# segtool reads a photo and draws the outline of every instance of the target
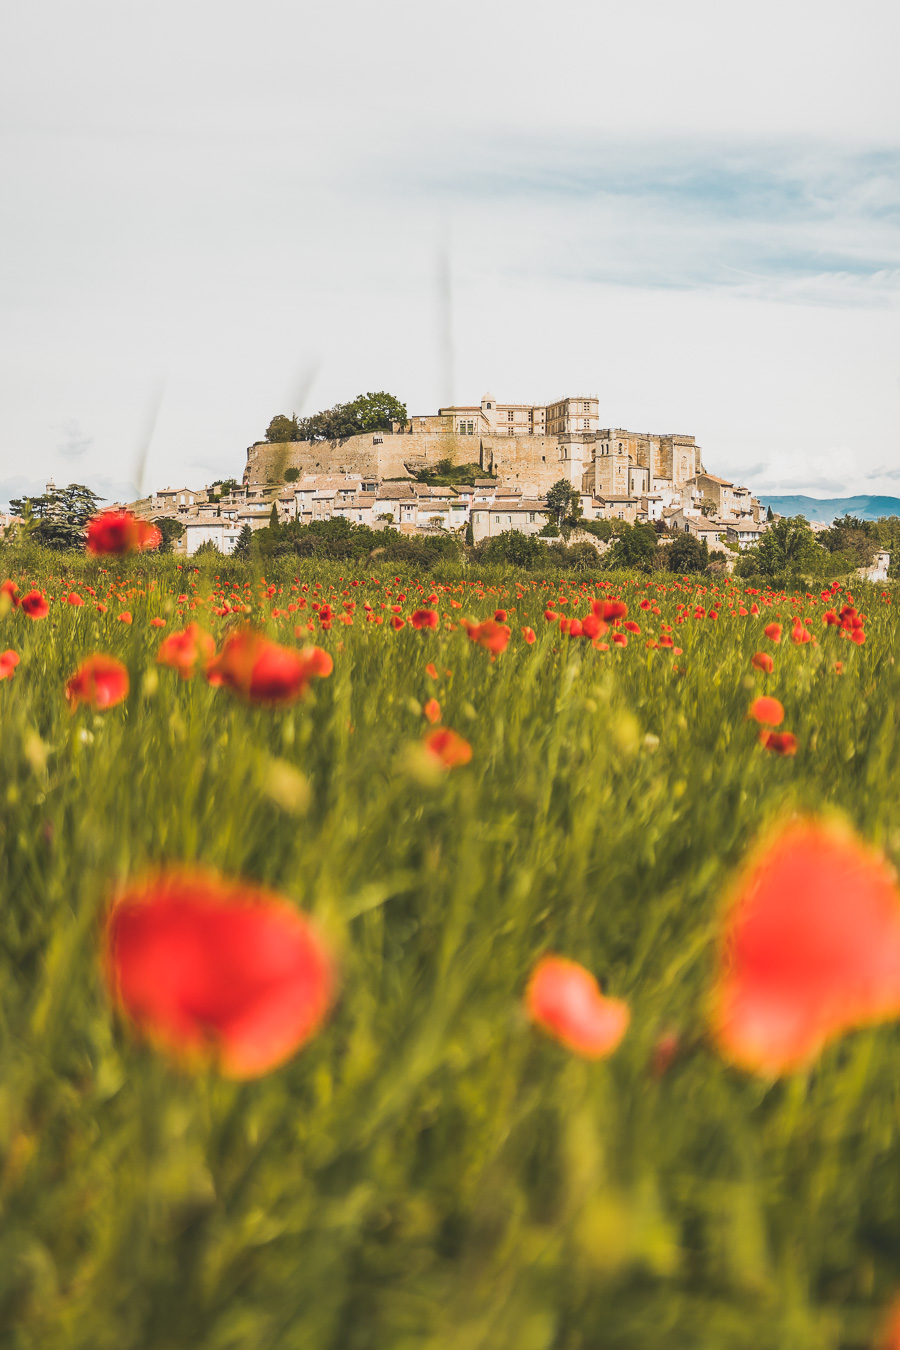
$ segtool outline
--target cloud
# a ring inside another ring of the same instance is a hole
[[[94,437],[85,435],[76,420],[70,420],[63,425],[64,440],[56,446],[56,453],[67,459],[78,459],[85,455],[94,445]]]

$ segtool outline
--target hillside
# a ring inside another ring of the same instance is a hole
[[[829,523],[838,516],[849,514],[865,520],[875,520],[883,516],[900,515],[900,498],[891,496],[868,496],[862,495],[840,498],[818,499],[802,495],[769,496],[760,494],[759,499],[764,508],[771,506],[773,513],[789,516],[802,515],[811,521]]]

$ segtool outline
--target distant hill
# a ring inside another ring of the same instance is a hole
[[[900,498],[891,496],[856,496],[828,499],[817,499],[802,495],[765,496],[761,494],[758,499],[765,508],[771,506],[773,512],[785,516],[803,515],[809,520],[830,524],[836,517],[847,514],[866,520],[875,520],[882,516],[900,515]]]

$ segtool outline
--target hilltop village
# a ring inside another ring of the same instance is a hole
[[[553,519],[546,493],[562,479],[570,485],[584,521],[619,520],[632,524],[658,522],[670,531],[682,530],[706,540],[710,549],[728,552],[755,544],[766,526],[751,490],[705,470],[701,449],[691,435],[634,432],[600,425],[598,397],[591,395],[568,397],[547,405],[500,404],[487,392],[479,405],[451,406],[380,429],[335,440],[262,441],[249,446],[242,482],[209,488],[167,487],[132,505],[140,515],[175,518],[185,529],[179,546],[190,556],[207,542],[230,555],[244,527],[263,528],[275,520],[309,522],[339,517],[374,528],[392,528],[411,535],[437,531],[468,532],[473,543],[510,530],[539,535]],[[447,467],[472,466],[471,482],[442,486],[428,483],[428,475],[448,477]]]

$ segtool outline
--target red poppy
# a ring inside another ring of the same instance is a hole
[[[49,606],[43,594],[37,590],[32,590],[22,597],[20,604],[23,611],[30,619],[37,620],[45,618],[49,611]]]
[[[20,602],[17,597],[18,585],[10,579],[6,579],[0,585],[0,601],[4,596],[8,596],[13,607],[17,607]]]
[[[397,614],[393,614],[391,620],[391,627],[397,632],[405,626],[405,621]]]
[[[543,617],[547,623],[554,622],[560,618],[559,614],[549,609],[544,611]]]
[[[788,732],[776,732],[763,729],[759,734],[759,741],[766,749],[783,756],[792,756],[796,754],[798,744],[795,734]]]
[[[772,673],[774,669],[774,660],[769,654],[762,652],[756,652],[752,658],[752,663],[753,667],[766,673]]]
[[[125,510],[109,510],[99,514],[89,522],[86,535],[86,547],[88,552],[94,555],[124,554],[138,550],[152,550],[158,547],[162,538],[159,528],[149,522],[138,519],[130,512]]]
[[[533,1021],[565,1046],[587,1058],[596,1059],[608,1056],[617,1048],[623,1037],[630,1021],[630,1010],[623,1000],[603,996],[593,975],[580,964],[555,955],[548,955],[539,960],[530,978],[525,997],[526,1010]]]
[[[493,616],[495,621],[500,624],[505,623],[508,617],[506,609],[496,609]]]
[[[617,632],[612,635],[612,640],[613,644],[622,647],[627,647],[628,643],[628,640],[624,633],[619,633]]]
[[[893,874],[881,856],[871,852],[848,831],[810,819],[789,825],[752,860],[740,875],[724,926],[719,977],[714,997],[713,1030],[721,1050],[731,1061],[752,1070],[775,1075],[802,1066],[820,1051],[825,1043],[849,1028],[900,1015],[900,899]]]
[[[636,623],[632,621],[626,621],[623,626],[626,631],[636,635],[639,635],[641,631],[640,626]]]
[[[615,600],[604,601],[594,600],[591,607],[595,616],[603,622],[608,623],[627,617],[628,605],[621,601]]]
[[[156,616],[150,619],[150,626],[157,627],[161,627],[165,626],[165,620],[158,616]]]
[[[533,629],[526,626],[521,629],[522,636],[525,642],[529,645],[533,644],[536,640],[536,635]]]
[[[106,928],[105,972],[111,996],[142,1033],[163,1049],[186,1060],[212,1060],[230,1078],[253,1078],[271,1071],[289,1058],[321,1028],[336,993],[334,965],[326,946],[307,918],[283,899],[255,886],[207,873],[184,870],[166,873],[128,889],[113,906]]]
[[[472,755],[471,745],[450,728],[441,728],[428,733],[424,739],[424,744],[427,751],[445,769],[463,766],[471,761]]]
[[[158,663],[177,670],[182,678],[190,678],[198,668],[206,665],[215,654],[215,641],[194,621],[182,630],[173,632],[166,637],[161,644],[156,657]]]
[[[123,663],[109,655],[98,653],[87,658],[69,680],[66,686],[66,697],[71,702],[73,710],[83,703],[98,711],[107,709],[124,701],[129,691],[129,678],[127,669]]]
[[[426,672],[431,679],[436,680],[438,679],[438,672],[433,663],[428,663],[425,668]]]
[[[463,623],[470,640],[496,655],[504,651],[510,639],[511,631],[509,627],[492,619],[488,619],[481,623],[477,624],[467,621]]]
[[[77,593],[73,591],[66,597],[66,603],[71,606],[84,606],[84,600]]]
[[[411,625],[416,629],[434,629],[438,628],[439,618],[437,611],[430,609],[419,609],[414,611],[410,618]]]
[[[19,656],[14,650],[10,649],[0,654],[0,681],[10,678],[14,675],[15,670],[20,660]]]
[[[117,617],[117,621],[130,625],[133,622],[132,615],[129,611],[122,611]]]
[[[764,633],[769,639],[775,643],[780,643],[782,632],[782,625],[778,623],[774,622],[767,625],[764,629]]]
[[[441,717],[441,707],[439,702],[434,698],[430,698],[423,706],[423,713],[427,720],[433,725],[439,721]]]
[[[331,674],[333,667],[332,658],[320,648],[313,646],[297,650],[280,646],[252,629],[243,629],[231,634],[225,641],[221,650],[208,665],[206,672],[208,681],[214,685],[224,685],[248,701],[274,705],[291,703],[305,694],[313,677],[325,677]]]
[[[772,727],[780,725],[784,718],[784,707],[777,699],[767,696],[760,696],[754,700],[749,709],[748,716],[761,724]]]
[[[800,645],[810,642],[811,638],[810,632],[801,624],[797,624],[792,628],[791,639],[793,643]]]
[[[859,645],[865,644],[866,639],[864,629],[855,627],[849,634],[850,640]]]

